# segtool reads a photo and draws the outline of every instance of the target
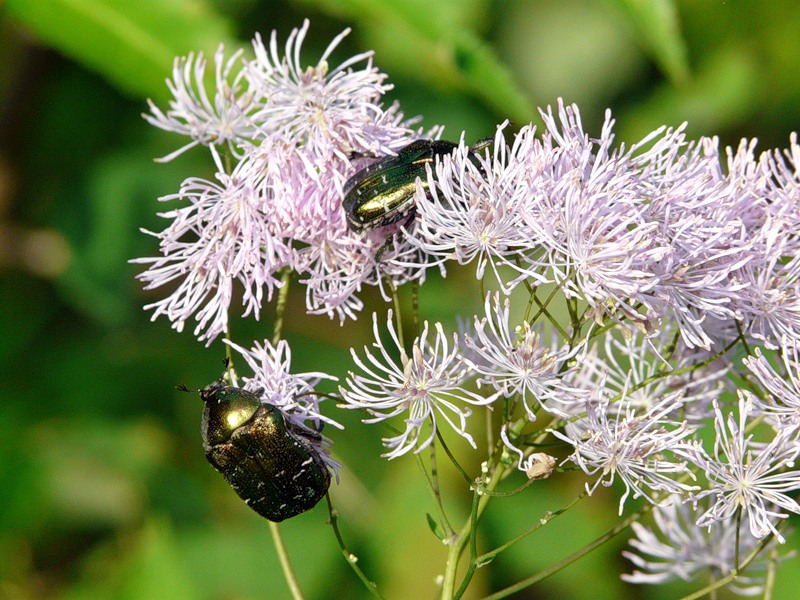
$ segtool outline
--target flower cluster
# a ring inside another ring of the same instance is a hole
[[[386,76],[373,67],[370,53],[358,54],[332,69],[327,60],[348,31],[334,39],[315,66],[302,67],[299,53],[310,23],[306,21],[301,29],[292,31],[281,54],[274,31],[268,46],[257,36],[253,42],[254,59],[246,60],[239,51],[227,60],[221,47],[215,57],[216,88],[211,96],[205,89],[206,62],[202,55],[177,59],[169,85],[173,98],[166,113],[151,103],[151,114],[144,117],[156,127],[190,137],[191,142],[163,160],[168,160],[196,145],[208,146],[216,168],[215,181],[192,177],[183,182],[180,192],[163,197],[162,202],[184,201],[184,205],[160,214],[171,222],[162,232],[147,232],[159,240],[161,256],[134,260],[149,267],[137,277],[150,289],[174,284],[170,295],[145,307],[153,310],[153,318],[164,314],[179,331],[192,318],[196,319],[195,336],[209,343],[228,328],[228,318],[236,293],[234,282],[242,287],[243,315],[259,316],[262,303],[271,299],[285,269],[298,273],[305,285],[308,311],[353,318],[362,305],[358,293],[363,285],[379,285],[385,275],[399,283],[416,274],[400,267],[378,269],[375,256],[386,241],[383,233],[360,235],[348,231],[341,207],[343,186],[358,157],[390,154],[407,144],[414,132],[395,104],[384,109],[380,101],[390,87],[384,83]]]
[[[729,153],[726,169],[714,138],[688,142],[682,128],[657,130],[629,148],[614,147],[613,121],[608,114],[598,140],[584,133],[577,107],[560,105],[558,113],[542,112],[547,129],[539,139],[533,126],[522,127],[510,145],[498,131],[491,154],[472,153],[464,144],[429,171],[429,198],[421,187],[417,193],[418,222],[412,239],[420,252],[419,266],[453,260],[463,264],[475,262],[476,276],[482,279],[489,263],[506,291],[523,281],[532,287],[548,281],[559,285],[567,296],[586,301],[598,322],[607,317],[652,331],[675,323],[686,346],[707,349],[736,335],[736,326],[771,349],[777,348],[784,334],[796,339],[800,333],[798,278],[797,200],[800,193],[797,158],[800,150],[794,135],[788,153],[765,152],[756,160],[753,145],[744,141],[736,153]],[[496,267],[511,266],[509,280]]]
[[[614,145],[613,121],[608,113],[598,140],[585,134],[577,107],[559,104],[558,115],[543,111],[546,131],[538,138],[534,126],[525,126],[506,142],[507,123],[500,125],[492,143],[473,151],[462,140],[454,152],[429,166],[428,184],[416,187],[417,217],[411,225],[357,234],[347,229],[341,204],[345,180],[364,159],[394,153],[416,135],[395,104],[384,109],[380,101],[389,88],[367,54],[360,54],[331,69],[327,60],[345,33],[334,39],[317,64],[303,69],[298,56],[309,24],[291,34],[281,55],[274,32],[268,47],[256,36],[252,61],[237,53],[227,61],[221,48],[215,57],[217,86],[212,99],[204,89],[205,61],[201,55],[177,60],[170,86],[174,99],[165,113],[152,104],[148,121],[159,127],[189,136],[193,140],[178,151],[201,144],[209,147],[217,169],[216,181],[187,178],[179,193],[163,197],[164,201],[184,200],[187,205],[161,214],[172,222],[157,236],[162,256],[137,260],[150,267],[138,276],[152,289],[174,282],[178,287],[166,298],[150,305],[156,316],[165,314],[179,330],[192,316],[199,321],[194,334],[209,341],[225,331],[236,280],[243,289],[244,314],[258,316],[263,302],[271,298],[285,268],[301,274],[309,311],[354,318],[363,305],[357,294],[364,285],[379,285],[386,275],[398,285],[450,260],[475,264],[477,277],[483,279],[489,266],[505,293],[524,281],[530,288],[554,282],[566,296],[586,302],[598,323],[607,317],[652,331],[675,323],[686,346],[708,349],[731,336],[737,326],[772,350],[779,347],[782,336],[800,336],[797,290],[800,254],[793,228],[799,191],[796,137],[786,155],[770,151],[755,159],[753,143],[743,142],[724,167],[716,139],[687,140],[682,128],[657,130],[629,148]],[[387,245],[387,236],[399,229],[406,233]]]
[[[563,461],[576,465],[587,475],[587,492],[621,481],[620,515],[628,499],[642,497],[659,507],[676,500],[691,504],[694,527],[720,529],[712,543],[727,543],[731,523],[743,518],[750,527],[740,543],[742,552],[771,536],[783,543],[782,521],[799,511],[800,480],[793,466],[800,449],[798,363],[800,287],[797,282],[799,246],[800,148],[794,135],[789,151],[754,154],[754,144],[745,140],[723,165],[716,139],[687,140],[682,130],[660,129],[629,148],[613,146],[612,121],[608,116],[598,140],[584,133],[577,108],[559,105],[558,117],[543,111],[546,130],[539,139],[528,125],[507,142],[501,125],[490,149],[473,150],[464,144],[429,167],[427,186],[416,188],[416,219],[406,232],[417,253],[401,265],[421,269],[436,265],[445,274],[448,261],[472,266],[482,283],[491,272],[502,295],[487,295],[484,312],[447,353],[448,362],[459,356],[470,371],[449,380],[451,395],[471,394],[473,389],[489,390],[484,403],[469,395],[469,404],[503,405],[502,440],[527,475],[547,455],[535,454],[524,424],[543,410],[550,422],[548,432],[574,449]],[[402,440],[404,452],[419,438],[417,430],[436,419],[418,420],[444,408],[461,416],[455,429],[473,443],[463,424],[468,411],[414,393],[407,357],[391,366],[398,377],[392,386],[391,415],[408,414]],[[347,406],[370,410],[385,406],[390,391],[384,378],[367,369],[354,353],[365,374],[352,376],[340,390]],[[572,313],[572,332],[560,324],[548,302],[558,290]],[[523,285],[531,297],[525,316],[512,318],[511,294]],[[747,434],[764,416],[773,428]],[[733,359],[733,347],[751,352],[749,359]],[[704,447],[708,427],[714,443],[711,455]],[[738,582],[747,589],[761,585],[757,578]],[[781,357],[779,370],[766,356]],[[376,330],[376,345],[389,360]],[[358,392],[372,385],[371,399]],[[738,408],[738,420],[723,416]],[[394,449],[400,438],[391,438],[386,445]]]
[[[373,344],[351,354],[356,367],[338,388],[343,407],[364,411],[366,424],[402,418],[402,425],[382,440],[390,459],[428,448],[447,426],[478,450],[472,412],[495,410],[492,457],[518,466],[531,481],[552,476],[556,464],[571,464],[584,475],[587,494],[619,482],[623,488],[618,507],[640,496],[653,504],[658,534],[637,524],[629,558],[638,567],[629,581],[652,582],[691,577],[704,567],[723,574],[737,568],[740,554],[786,538],[785,519],[799,512],[800,477],[794,467],[800,445],[800,145],[792,134],[788,150],[756,153],[753,140],[721,154],[715,138],[687,139],[684,127],[658,129],[633,145],[615,144],[610,111],[597,138],[587,135],[575,105],[543,110],[544,132],[528,124],[512,135],[504,122],[490,140],[469,147],[462,138],[450,154],[425,158],[425,180],[416,180],[410,218],[359,233],[349,229],[342,205],[347,179],[378,157],[395,154],[421,135],[393,104],[384,108],[385,76],[372,66],[371,53],[359,54],[331,69],[327,60],[347,32],[334,39],[316,65],[304,68],[298,59],[309,22],[291,33],[281,53],[274,32],[268,45],[256,36],[251,60],[238,53],[227,59],[221,48],[215,57],[216,89],[205,91],[206,60],[200,55],[177,60],[169,86],[174,98],[165,112],[151,104],[150,124],[191,138],[168,159],[194,146],[207,146],[216,170],[215,179],[186,178],[179,192],[161,199],[182,204],[161,214],[170,224],[157,234],[161,255],[135,261],[148,266],[139,276],[149,289],[170,285],[171,293],[148,306],[179,329],[194,318],[196,337],[208,343],[227,331],[234,298],[241,297],[242,315],[257,317],[293,271],[305,289],[308,312],[357,319],[363,286],[378,286],[386,297],[408,281],[424,282],[429,267],[446,274],[452,263],[473,266],[482,291],[483,310],[468,316],[466,331],[451,333],[447,323],[424,324],[406,345],[400,315],[373,316]],[[249,350],[226,340],[255,373],[246,383],[300,424],[337,423],[320,412],[315,387],[324,374],[289,375],[289,345],[256,343]],[[563,445],[560,461],[534,449],[544,440]],[[758,589],[761,579],[739,579],[740,592]],[[526,295],[524,310],[517,311],[514,300]]]

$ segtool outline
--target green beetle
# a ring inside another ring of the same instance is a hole
[[[330,482],[330,472],[313,443],[322,440],[319,433],[288,421],[280,409],[271,405],[262,403],[258,395],[248,390],[227,385],[222,378],[199,390],[204,406],[201,431],[206,458],[250,508],[267,519],[278,522],[311,509],[326,495]],[[192,391],[183,386],[178,387],[184,391]]]
[[[395,223],[413,214],[415,209],[414,196],[418,178],[423,189],[428,190],[429,184],[426,174],[426,165],[432,164],[435,158],[451,154],[459,145],[450,141],[421,139],[413,142],[401,149],[397,155],[384,157],[362,169],[349,178],[344,187],[343,207],[349,228],[355,232],[361,232]],[[471,154],[491,144],[492,138],[478,142],[470,150]]]

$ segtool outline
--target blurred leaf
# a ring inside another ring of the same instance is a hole
[[[168,457],[171,443],[169,436],[157,423],[143,420],[138,422],[121,424],[109,421],[80,418],[71,420],[57,419],[40,424],[29,436],[46,475],[46,497],[49,502],[48,511],[54,524],[72,529],[89,528],[101,525],[120,525],[137,521],[147,508],[147,494],[145,483]]]
[[[141,600],[168,598],[179,600],[184,598],[193,600],[205,596],[199,595],[195,577],[191,577],[190,569],[182,559],[176,541],[176,535],[170,522],[163,517],[151,516],[141,529],[98,546],[83,562],[81,577],[62,595],[67,600],[90,600],[96,598],[111,598]]]
[[[674,120],[674,115],[680,115],[680,121],[688,121],[690,136],[706,135],[711,136],[745,119],[758,102],[762,87],[759,83],[759,65],[753,60],[753,56],[734,47],[726,47],[707,57],[689,86],[677,88],[667,85],[659,87],[644,101],[637,105],[621,119],[620,136],[622,140],[633,141],[641,139],[644,135],[662,125],[676,126],[681,123]]]
[[[0,363],[7,367],[12,358],[35,339],[47,326],[56,311],[54,299],[50,291],[39,281],[12,273],[3,273],[0,279],[0,330],[3,334],[0,338]]]
[[[662,69],[676,85],[688,83],[690,73],[687,58],[687,49],[679,28],[677,11],[673,0],[608,0],[625,14],[632,23],[644,46],[654,57]]]
[[[121,589],[118,597],[134,600],[141,600],[169,598],[173,600],[184,598],[191,600],[199,597],[193,585],[193,581],[180,559],[172,527],[166,519],[154,518],[147,523],[138,541],[138,552],[132,557],[123,575]]]
[[[228,22],[214,11],[208,3],[201,0],[6,0],[7,13],[28,28],[44,42],[103,75],[122,89],[134,95],[163,99],[168,93],[163,81],[170,70],[175,57],[201,50],[211,55],[220,43],[229,40],[231,27]]]
[[[86,172],[86,188],[81,195],[80,215],[73,215],[91,226],[72,234],[73,257],[69,267],[58,280],[62,290],[73,304],[92,318],[107,325],[120,324],[129,318],[136,307],[131,301],[130,291],[133,272],[141,269],[136,267],[125,268],[126,262],[132,258],[137,239],[145,236],[135,226],[144,224],[141,215],[144,203],[151,197],[153,206],[159,189],[168,190],[167,172],[153,167],[143,174],[143,168],[151,163],[151,148],[140,144],[100,158],[94,164],[92,169]],[[151,243],[153,250],[157,244]]]
[[[426,73],[434,82],[442,78],[449,79],[455,84],[470,91],[500,113],[520,122],[529,121],[533,112],[531,104],[506,67],[491,49],[468,27],[457,16],[464,10],[463,3],[451,1],[434,3],[421,0],[304,0],[304,3],[317,5],[334,14],[358,21],[361,28],[371,28],[394,45],[404,49],[405,63],[421,74]]]
[[[543,106],[552,105],[558,97],[579,105],[585,125],[591,128],[601,125],[603,109],[617,103],[621,95],[627,95],[634,84],[653,70],[652,62],[641,49],[641,45],[629,31],[631,27],[622,13],[594,0],[519,0],[500,4],[495,23],[496,32],[493,36],[497,52],[513,71],[517,79],[535,102]],[[537,117],[534,121],[541,127],[544,123]]]

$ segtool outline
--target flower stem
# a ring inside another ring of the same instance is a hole
[[[467,543],[477,536],[477,524],[491,496],[483,493],[482,481],[485,481],[485,489],[493,491],[502,479],[505,466],[499,463],[494,469],[489,471],[490,477],[485,475],[473,484],[474,495],[473,502],[473,508],[470,514],[470,518],[464,524],[449,549],[441,596],[442,600],[449,600],[460,597],[474,573],[475,567],[472,560],[458,593],[455,593],[455,581],[459,560]],[[477,540],[474,544],[476,549]]]
[[[593,551],[623,531],[633,522],[637,520],[646,512],[652,509],[653,505],[649,503],[622,521],[605,533],[587,545],[548,568],[484,598],[484,600],[499,600],[510,596],[530,586],[537,584]]]
[[[443,539],[452,539],[455,534],[444,509],[438,485],[438,479],[433,478],[433,473],[436,469],[433,465],[431,469],[432,473],[428,473],[423,463],[422,458],[419,454],[415,454],[418,465],[426,480],[439,516],[439,520],[443,530]],[[435,447],[432,443],[431,448]]]
[[[405,343],[404,339],[402,321],[401,317],[402,313],[399,296],[397,290],[390,281],[391,287],[391,293],[394,311],[395,321],[395,328],[401,348],[405,349]]]
[[[725,577],[718,579],[712,584],[682,598],[681,600],[697,600],[736,580],[744,571],[759,555],[773,539],[774,534],[770,533],[761,542],[745,559],[740,568],[732,569]]]
[[[284,576],[294,600],[302,600],[304,597],[300,588],[287,553],[279,527],[277,523],[270,521],[270,531]],[[276,315],[273,332],[272,344],[275,345],[280,341],[284,315],[289,288],[290,274],[289,269],[285,269],[282,278],[283,286],[280,288],[276,304]]]
[[[492,550],[483,554],[476,558],[477,565],[481,566],[490,562],[499,554],[503,551],[509,548],[551,521],[555,518],[563,514],[574,506],[581,500],[589,494],[584,490],[570,502],[565,506],[554,511],[548,511],[531,527],[514,538]]]
[[[382,599],[383,597],[378,590],[376,583],[370,580],[357,564],[358,557],[347,549],[338,526],[338,515],[337,510],[333,509],[329,494],[326,494],[326,498],[329,512],[329,523],[332,527],[336,538],[347,562],[365,586],[373,596]]]
[[[412,305],[413,333],[414,337],[418,337],[420,334],[420,319],[419,296],[419,287],[420,289],[419,281],[415,279],[412,282],[412,293],[411,291]]]
[[[476,492],[473,496],[472,510],[470,514],[470,534],[469,538],[470,544],[470,559],[468,567],[463,579],[461,585],[455,595],[455,599],[460,599],[465,592],[475,572],[477,563],[477,534],[478,518],[479,500],[481,496]],[[458,562],[458,557],[456,557],[455,564]]]
[[[276,305],[276,314],[273,331],[272,344],[275,345],[281,340],[283,321],[289,290],[291,272],[288,268],[283,271],[281,278],[282,285],[279,289]]]
[[[296,600],[303,600],[304,596],[301,590],[290,562],[288,556],[279,527],[278,523],[269,520],[270,531],[284,576],[293,598]]]

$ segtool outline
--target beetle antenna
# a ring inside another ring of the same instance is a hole
[[[184,392],[195,393],[200,391],[198,390],[193,390],[189,389],[186,385],[182,384],[176,386],[176,389],[180,391]]]

